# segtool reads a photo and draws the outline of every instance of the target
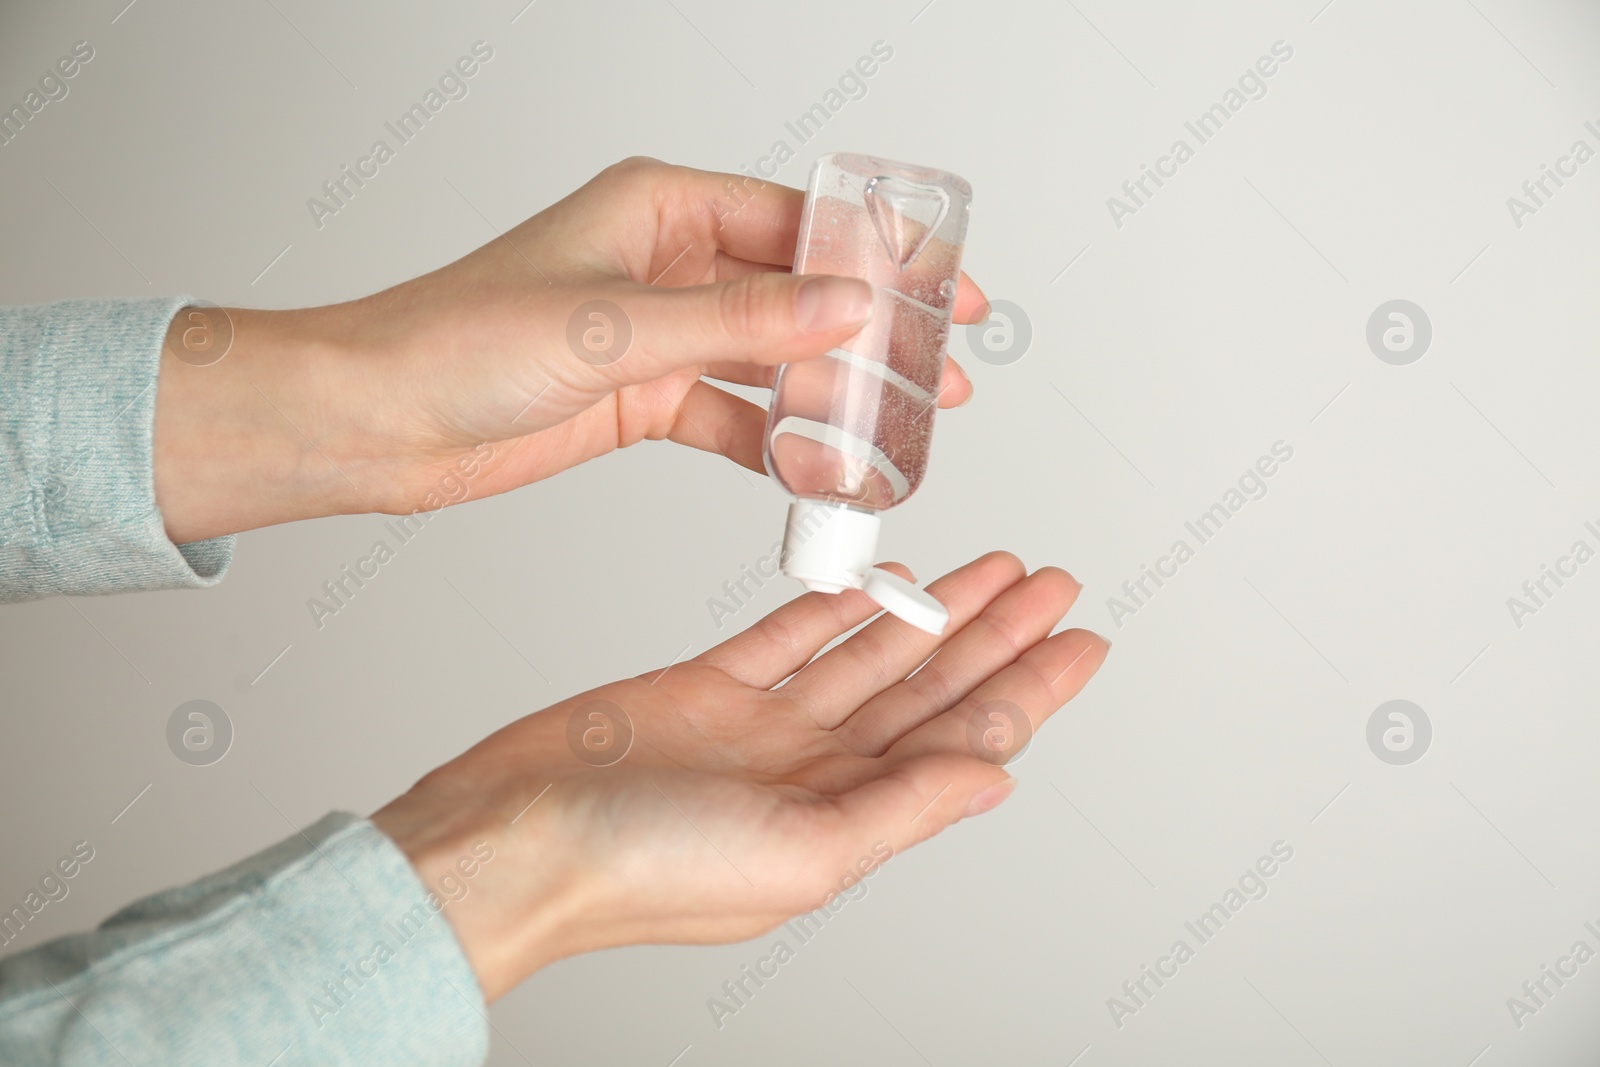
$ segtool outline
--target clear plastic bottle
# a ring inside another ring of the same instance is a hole
[[[863,278],[875,287],[873,312],[865,328],[823,358],[782,366],[776,377],[765,442],[765,463],[774,480],[798,500],[790,506],[782,569],[812,589],[831,592],[860,587],[888,611],[929,632],[941,633],[948,616],[936,600],[890,573],[872,568],[878,533],[878,513],[907,499],[919,486],[926,472],[971,196],[969,184],[951,173],[841,152],[819,159],[810,177],[794,263],[795,273],[828,273]]]

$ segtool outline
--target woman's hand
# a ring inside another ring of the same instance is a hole
[[[489,1000],[496,999],[538,968],[558,958],[620,944],[730,942],[754,937],[851,886],[885,858],[1005,799],[1014,781],[998,764],[1018,752],[1036,727],[1083,687],[1103,661],[1109,643],[1085,629],[1048,635],[1076,598],[1080,585],[1064,571],[1048,567],[1028,575],[1015,556],[994,552],[929,585],[952,615],[945,637],[930,636],[889,616],[881,617],[813,661],[819,650],[877,610],[862,593],[807,593],[696,659],[586,693],[515,722],[431,774],[371,818],[408,855],[426,884],[465,887],[444,909]]]
[[[228,310],[233,342],[224,357],[210,365],[184,346],[193,324],[181,313],[172,324],[158,382],[154,446],[156,495],[170,537],[179,543],[317,515],[374,511],[401,513],[440,506],[439,487],[468,476],[473,497],[503,492],[643,439],[665,439],[713,451],[760,473],[764,410],[702,379],[768,386],[776,364],[817,357],[855,334],[870,309],[870,289],[858,280],[789,274],[804,198],[798,189],[633,158],[613,166],[568,197],[456,262],[412,281],[346,304],[296,311]],[[988,304],[965,275],[956,294],[955,321],[982,321]],[[958,368],[947,362],[939,404],[950,407],[967,400],[972,388]]]

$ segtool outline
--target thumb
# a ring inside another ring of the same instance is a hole
[[[679,288],[632,285],[617,292],[614,301],[631,333],[631,343],[620,357],[607,364],[615,376],[628,383],[649,381],[683,368],[724,361],[772,365],[816,357],[855,335],[872,314],[875,293],[869,284],[859,279],[830,275],[794,275],[777,271],[754,273],[715,284]]]

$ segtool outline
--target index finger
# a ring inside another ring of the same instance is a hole
[[[789,267],[793,262],[805,196],[801,190],[747,175],[705,171],[678,166],[678,192],[685,206],[694,208],[689,217],[704,216],[711,237],[720,249],[732,256],[752,263]]]

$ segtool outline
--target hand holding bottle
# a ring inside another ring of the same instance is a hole
[[[764,411],[702,379],[770,386],[774,366],[816,358],[859,330],[871,306],[870,290],[858,280],[789,274],[804,197],[794,188],[634,158],[614,165],[568,197],[454,263],[364,299],[295,312],[231,310],[233,345],[221,361],[198,367],[178,357],[182,327],[176,319],[158,382],[155,445],[156,496],[171,537],[179,543],[301,518],[356,512],[410,513],[478,444],[494,443],[494,458],[473,477],[473,496],[504,492],[642,439],[664,439],[712,451],[761,472]],[[953,304],[956,322],[980,321],[987,305],[980,291],[963,275]],[[970,385],[953,363],[945,364],[938,403],[951,407],[970,396]]]

